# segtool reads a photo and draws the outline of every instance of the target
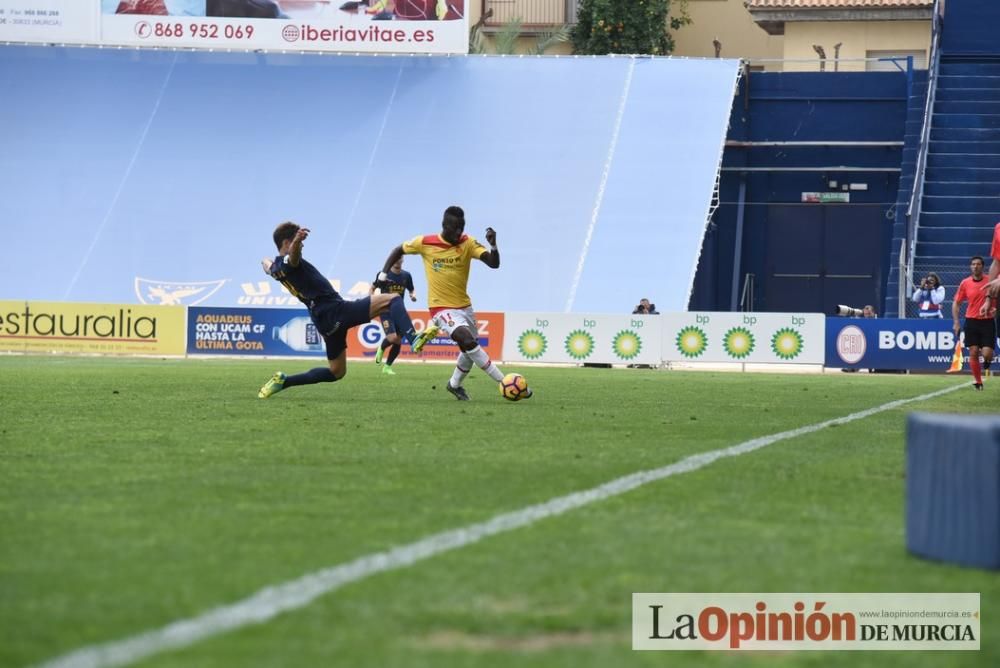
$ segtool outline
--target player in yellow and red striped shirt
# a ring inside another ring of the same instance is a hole
[[[462,384],[474,363],[498,383],[502,382],[503,374],[480,346],[475,316],[467,289],[469,273],[472,261],[478,259],[494,270],[500,266],[500,256],[496,244],[496,232],[488,227],[485,235],[489,250],[472,237],[464,234],[465,220],[463,209],[457,206],[449,206],[444,213],[441,233],[414,237],[392,250],[383,268],[384,274],[405,254],[419,254],[423,260],[428,286],[428,304],[432,318],[432,326],[445,332],[458,344],[460,351],[452,377],[446,389],[459,400],[470,400]],[[525,398],[532,396],[530,388]]]

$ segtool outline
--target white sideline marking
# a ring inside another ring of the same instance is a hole
[[[475,543],[486,537],[514,530],[629,491],[652,482],[702,468],[718,460],[748,453],[774,443],[819,431],[830,426],[845,424],[912,403],[931,399],[965,387],[964,383],[916,397],[898,400],[842,417],[750,440],[730,447],[692,455],[668,466],[627,475],[588,490],[573,493],[515,511],[496,516],[484,522],[432,535],[419,541],[383,552],[363,556],[351,562],[323,569],[282,584],[267,587],[240,601],[215,608],[195,617],[174,622],[163,627],[121,640],[82,648],[41,664],[39,668],[102,668],[125,665],[165,651],[187,647],[201,640],[252,624],[264,622],[282,613],[304,607],[319,597],[343,586],[379,573],[407,566],[439,554]]]

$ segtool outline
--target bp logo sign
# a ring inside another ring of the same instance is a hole
[[[707,350],[707,335],[702,329],[694,326],[688,326],[680,330],[677,335],[675,342],[678,351],[685,357],[692,359],[698,358]]]
[[[800,332],[791,328],[783,328],[776,331],[771,340],[771,347],[774,354],[781,360],[788,361],[795,359],[803,350],[803,338]]]
[[[613,350],[615,355],[622,360],[630,360],[638,356],[642,347],[642,340],[635,332],[628,330],[624,330],[617,333],[613,340]]]
[[[750,330],[743,327],[733,327],[726,332],[723,339],[723,348],[729,356],[735,359],[744,359],[752,353],[755,347],[755,339]]]
[[[518,339],[518,350],[525,359],[533,360],[540,358],[545,352],[547,348],[547,340],[543,333],[537,330],[525,330]]]
[[[568,355],[575,360],[583,360],[590,356],[594,348],[594,340],[591,334],[585,330],[579,329],[570,332],[567,336],[565,342],[565,348]]]

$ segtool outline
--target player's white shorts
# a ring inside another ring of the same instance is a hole
[[[432,321],[446,334],[450,337],[455,329],[464,326],[470,329],[474,336],[478,339],[478,332],[476,320],[474,312],[471,306],[463,309],[447,309],[440,311],[432,317]]]

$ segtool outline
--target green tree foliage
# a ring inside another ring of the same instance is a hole
[[[671,53],[674,47],[672,32],[692,22],[686,11],[686,0],[674,1],[679,11],[675,17],[670,15],[672,0],[582,0],[578,10],[578,21],[572,33],[574,53],[592,55],[619,54],[638,54],[665,55]]]
[[[483,20],[470,29],[469,54],[484,54],[491,53],[506,55],[516,54],[519,41],[522,36],[522,19],[518,17],[510,20],[503,24],[500,29],[492,35],[492,52],[489,44],[482,31]],[[550,31],[534,34],[535,41],[526,45],[528,49],[526,53],[534,55],[543,55],[550,48],[558,44],[569,41],[571,32],[569,26],[561,25]]]

